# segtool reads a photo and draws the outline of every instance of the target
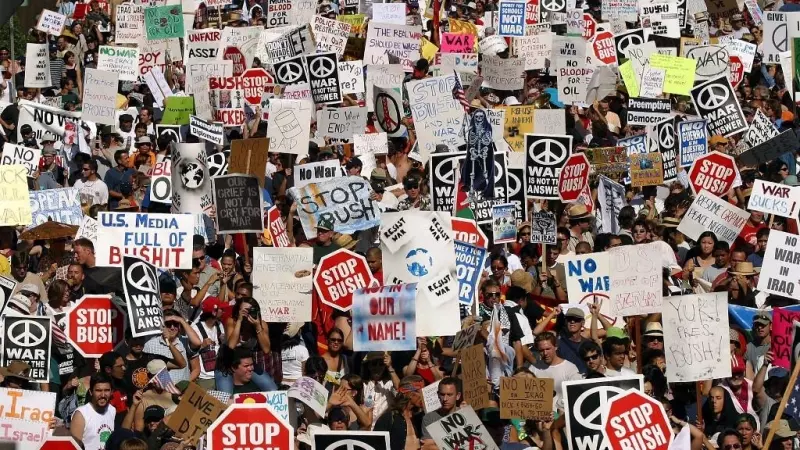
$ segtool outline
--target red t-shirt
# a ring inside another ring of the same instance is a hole
[[[766,228],[766,224],[761,223],[756,226],[752,225],[751,221],[747,221],[745,225],[734,243],[733,249],[743,249],[748,243],[753,250],[757,243],[757,238],[756,236],[758,231],[763,228]]]

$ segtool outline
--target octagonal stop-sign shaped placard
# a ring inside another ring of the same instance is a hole
[[[730,191],[737,176],[738,172],[734,158],[728,155],[715,151],[699,157],[693,163],[688,174],[692,190],[694,195],[698,195],[703,189],[717,196],[721,196],[726,194]]]
[[[673,440],[672,431],[667,415],[662,404],[638,390],[630,390],[623,394],[615,397],[609,403],[603,426],[604,437],[611,450],[668,450]]]
[[[126,322],[126,315],[111,299],[111,295],[84,295],[69,311],[66,316],[66,328],[65,332],[69,341],[79,352],[84,358],[98,358],[107,352],[111,351],[124,337]]]
[[[559,175],[558,185],[559,189],[559,195],[562,201],[568,203],[577,201],[581,195],[582,191],[589,186],[590,163],[584,153],[577,153],[571,155],[567,160]]]
[[[285,450],[294,448],[294,435],[292,427],[281,420],[271,409],[267,404],[240,403],[229,406],[207,430],[207,442],[208,450],[242,449]]]
[[[352,307],[352,294],[356,290],[370,286],[374,281],[366,259],[362,256],[346,249],[339,249],[321,259],[313,279],[314,286],[322,302],[341,311],[349,311]]]

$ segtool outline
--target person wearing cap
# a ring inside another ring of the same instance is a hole
[[[567,212],[569,219],[569,227],[570,233],[568,247],[569,251],[574,252],[576,247],[579,242],[587,242],[592,248],[594,245],[594,240],[590,228],[593,217],[588,211],[585,205],[581,204],[574,204],[568,208]]]
[[[414,210],[429,211],[431,207],[430,197],[426,194],[422,194],[422,179],[414,175],[410,174],[403,178],[403,187],[406,194],[406,197],[399,201],[397,205],[397,210],[400,211]]]
[[[46,292],[46,290],[40,276],[28,270],[31,262],[30,254],[27,252],[17,252],[12,255],[11,260],[11,274],[13,278],[17,283],[12,292],[13,294],[22,293],[23,287],[27,288],[27,294],[35,294],[37,297],[37,301],[42,292]]]
[[[321,218],[317,223],[316,231],[317,231],[316,241],[313,250],[313,258],[314,264],[318,264],[322,258],[340,249],[339,245],[334,240],[334,224],[332,220],[328,218]]]
[[[57,187],[64,187],[67,180],[67,170],[56,164],[56,158],[57,152],[52,143],[46,143],[43,141],[42,157],[43,163],[40,169],[40,186],[43,182],[43,178],[50,177],[57,185]]]
[[[225,341],[225,333],[220,319],[227,305],[218,298],[209,296],[201,304],[201,313],[198,321],[191,325],[197,334],[201,337],[202,341],[199,351],[200,362],[200,372],[195,382],[206,390],[213,390],[215,386],[215,380],[214,375],[220,343]]]
[[[147,163],[150,167],[154,167],[157,161],[157,156],[153,149],[153,143],[149,135],[137,137],[134,144],[137,150],[128,158],[128,167],[133,168],[137,159],[146,158]]]
[[[106,374],[97,373],[91,376],[89,383],[89,403],[77,408],[72,415],[69,428],[70,434],[85,450],[101,450],[105,448],[106,442],[114,430],[116,410],[110,403],[112,392],[112,382]]]
[[[424,414],[424,398],[422,392],[424,381],[419,375],[411,375],[403,378],[399,383],[392,407],[377,418],[373,431],[384,431],[389,433],[390,445],[390,450],[403,450],[407,448],[418,448],[420,439],[422,435],[422,421]]]
[[[40,301],[41,297],[38,285],[31,283],[24,283],[19,289],[19,294],[20,294],[28,298],[31,304],[30,310],[34,316],[45,316],[47,309],[44,303]]]
[[[119,202],[125,197],[120,191],[120,186],[125,182],[129,183],[136,171],[130,167],[128,151],[124,150],[117,150],[114,154],[114,158],[116,166],[107,171],[104,178],[104,182],[107,186],[109,195],[109,209],[116,209]]]
[[[749,378],[753,380],[753,374],[758,371],[765,363],[763,359],[767,352],[770,351],[771,345],[772,319],[769,311],[760,311],[753,317],[752,332],[752,339],[748,342],[744,356],[747,366]]]
[[[585,342],[591,340],[587,338],[589,331],[584,329],[586,313],[582,309],[575,307],[569,307],[564,314],[565,326],[562,332],[557,337],[558,341],[559,353],[563,358],[573,364],[582,373],[586,373],[586,363],[580,358],[579,351],[580,346]],[[556,319],[562,312],[561,307],[556,307],[549,311],[544,320],[540,321],[533,330],[534,337],[544,332],[550,322]],[[601,321],[604,320],[600,315]],[[583,336],[585,332],[587,336]]]

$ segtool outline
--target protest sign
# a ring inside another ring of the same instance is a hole
[[[666,376],[677,382],[690,382],[718,378],[726,378],[731,376],[728,314],[727,309],[727,292],[663,297],[664,305],[662,312],[664,335],[664,347],[666,355]]]
[[[420,50],[421,46],[420,39],[422,35],[420,26],[397,25],[372,22],[368,28],[367,41],[363,58],[364,64],[389,64],[387,54],[398,58],[406,71],[411,71],[413,66],[420,57]]]
[[[631,187],[657,186],[664,183],[664,174],[662,156],[660,153],[648,153],[642,154],[637,153],[629,155],[631,163],[630,168]]]
[[[565,266],[568,298],[570,303],[574,304],[587,303],[599,303],[608,299],[611,291],[610,265],[608,252],[599,252],[582,255],[571,255],[567,260]]]
[[[772,319],[770,349],[773,354],[772,364],[790,370],[791,368],[793,340],[794,322],[796,321],[800,322],[800,312],[782,308],[776,307],[772,308],[771,321]]]
[[[496,244],[515,242],[517,237],[516,220],[516,205],[509,203],[494,205],[491,210],[491,214],[493,231],[493,242]]]
[[[461,328],[458,319],[458,289],[452,226],[449,213],[417,211],[405,211],[401,213],[384,213],[381,230],[381,249],[383,253],[384,284],[418,283],[417,301],[417,334],[421,336],[445,335],[453,335]]]
[[[475,36],[470,34],[460,34],[445,32],[443,31],[440,51],[443,53],[470,53],[473,51],[475,43]]]
[[[789,51],[788,26],[786,12],[765,11],[766,20],[764,21],[763,32],[763,50],[765,63],[770,64],[777,64],[781,62],[780,53]]]
[[[80,298],[66,314],[66,325],[64,333],[68,342],[85,358],[99,358],[105,353],[113,350],[115,346],[125,335],[126,321],[125,314],[118,305],[112,302],[110,295],[87,295]]]
[[[321,417],[325,415],[328,392],[324,385],[321,384],[314,379],[309,377],[301,377],[288,389],[288,397],[298,400],[310,408]]]
[[[219,234],[244,233],[263,233],[263,211],[261,197],[261,190],[255,177],[242,175],[226,175],[212,178],[213,197],[216,208],[217,229]]]
[[[170,169],[171,175],[172,201],[172,212],[187,213],[202,213],[210,211],[213,204],[209,171],[204,143],[183,143],[177,144],[173,143],[171,155],[172,160]]]
[[[190,215],[179,215],[148,213],[100,212],[97,242],[95,248],[97,265],[101,267],[119,267],[123,265],[123,256],[137,256],[159,268],[172,269],[191,269],[192,241],[191,236],[194,229],[194,218]]]
[[[658,146],[658,151],[662,154],[663,183],[669,183],[676,180],[677,176],[677,144],[675,128],[675,118],[669,118],[655,125],[655,130],[656,142]]]
[[[748,130],[747,121],[728,78],[724,75],[712,78],[708,81],[695,87],[691,91],[691,95],[699,115],[708,121],[707,125],[709,134],[714,135],[730,136]],[[727,68],[727,60],[725,63]]]
[[[234,403],[264,403],[268,405],[278,417],[285,421],[289,421],[288,391],[270,391],[268,392],[262,392],[238,394],[233,395]]]
[[[160,155],[155,165],[148,174],[151,178],[150,193],[150,201],[172,204],[172,176],[171,169],[172,163],[171,159],[167,159]]]
[[[696,159],[706,154],[708,150],[708,138],[706,124],[706,119],[700,120],[684,121],[678,123],[677,128],[679,148],[680,167],[688,167],[692,165]]]
[[[406,7],[401,4],[393,3],[376,3],[372,5],[372,18],[375,22],[402,25],[406,25]]]
[[[127,306],[128,325],[134,337],[139,337],[157,335],[161,333],[163,324],[162,304],[160,294],[160,284],[157,271],[155,266],[140,258],[125,256],[123,259],[122,280]]]
[[[120,81],[137,81],[139,73],[139,51],[138,47],[133,48],[110,46],[100,46],[97,65],[97,69],[111,73],[117,73]]]
[[[51,420],[55,419],[56,393],[45,392],[26,389],[0,388],[0,418],[4,421],[12,419],[20,420],[48,425]]]
[[[552,46],[552,33],[546,32],[540,34],[514,38],[515,48],[519,57],[524,60],[524,70],[537,70],[544,69],[546,60],[550,58]]]
[[[715,79],[722,77],[726,78],[730,72],[729,65],[730,54],[722,45],[698,45],[692,47],[685,51],[685,57],[696,60],[695,81],[705,81]]]
[[[713,151],[696,159],[693,163],[688,172],[689,182],[692,191],[696,194],[703,190],[706,190],[715,195],[720,196],[726,195],[734,186],[734,184],[739,175],[736,163],[733,157],[729,155],[715,151]]]
[[[300,188],[294,187],[289,190],[289,194],[298,204],[298,213],[305,233],[308,238],[316,237],[316,226],[322,220],[331,221],[334,225],[334,231],[342,233],[348,233],[373,227],[380,224],[381,214],[376,201],[369,199],[372,191],[369,182],[359,177],[351,176],[337,178],[317,183],[313,183]]]
[[[344,55],[347,42],[351,29],[351,25],[340,21],[327,18],[316,14],[313,19],[312,28],[316,41],[316,48],[318,52],[332,52],[337,55]]]
[[[527,419],[548,421],[552,417],[554,385],[554,380],[549,378],[517,377],[500,377],[500,415],[501,419],[523,418]]]
[[[339,81],[337,57],[335,52],[319,53],[312,55],[306,55],[305,59],[308,69],[308,77],[311,89],[312,98],[315,104],[322,104],[337,103],[341,102],[342,96],[340,89]]]
[[[317,129],[319,134],[324,137],[328,137],[336,139],[352,139],[354,134],[363,132],[366,127],[367,121],[367,107],[353,106],[355,107],[323,108],[317,112]]]
[[[584,150],[594,172],[615,179],[621,179],[628,175],[629,163],[628,155],[624,147],[619,146],[617,147],[605,147],[589,148]]]
[[[462,394],[463,400],[473,408],[481,409],[489,406],[489,388],[486,382],[486,361],[484,353],[484,344],[478,344],[462,349],[460,353],[462,372],[461,376],[462,380]]]
[[[485,450],[498,450],[497,445],[483,423],[479,418],[471,405],[468,405],[427,426],[426,429],[438,448],[442,450],[456,450],[468,448],[472,446],[481,448]]]
[[[147,40],[151,41],[170,38],[184,38],[184,23],[181,4],[176,5],[156,6],[146,7],[144,11],[144,20]]]
[[[282,100],[272,99],[269,105],[269,121],[267,134],[270,138],[270,151],[283,153],[300,154],[306,155],[308,144],[313,107],[311,102],[303,100]]]
[[[294,8],[293,2],[286,0],[269,0],[267,7],[267,11],[265,12],[267,28],[273,28],[291,25],[290,18],[293,12]]]
[[[32,221],[31,226],[36,226],[51,221],[57,222],[70,225],[81,225],[83,217],[83,213],[81,208],[79,188],[61,188],[59,189],[50,189],[30,192],[30,201],[32,213]]]
[[[164,101],[165,110],[162,117],[161,124],[174,125],[189,125],[191,116],[194,112],[194,98],[185,96],[169,96]]]
[[[314,449],[325,449],[348,448],[347,446],[351,446],[365,450],[377,450],[390,449],[390,435],[388,431],[325,431],[313,433]],[[403,6],[403,11],[405,11],[405,4],[392,4]],[[374,4],[373,7],[379,5],[383,4]]]
[[[384,286],[380,287],[367,287],[353,292],[353,343],[355,351],[393,351],[416,350],[416,305],[417,283]]]
[[[532,212],[531,221],[531,243],[539,243],[553,245],[556,243],[556,220],[554,215],[546,211]]]
[[[0,165],[20,165],[26,167],[27,177],[33,177],[39,166],[39,161],[41,157],[41,150],[36,148],[30,148],[12,144],[7,142],[3,145],[2,158],[0,158]]]
[[[750,165],[756,165],[768,162],[787,152],[793,152],[800,148],[800,142],[792,128],[781,133],[777,136],[740,154],[738,158],[743,164]]]
[[[524,168],[514,168],[508,167],[506,171],[508,187],[507,198],[508,202],[515,205],[515,223],[518,225],[528,220],[528,204],[525,191],[527,180]]]
[[[713,231],[718,240],[732,244],[744,226],[750,214],[746,211],[738,208],[706,191],[702,191],[694,200],[678,226],[678,230],[691,239],[697,240],[703,231]]]
[[[526,4],[522,1],[504,0],[499,3],[499,25],[498,34],[502,36],[511,36],[520,37],[525,35],[525,10]]]
[[[383,155],[388,154],[388,137],[386,133],[371,133],[369,134],[354,134],[352,139],[354,146],[354,151],[356,155],[368,154]]]
[[[47,44],[42,44],[28,43],[26,51],[26,63],[24,72],[24,86],[27,88],[46,88],[52,86],[49,53]]]
[[[760,211],[767,214],[773,214],[784,217],[792,218],[797,207],[798,194],[792,187],[759,179],[756,179],[753,185],[749,199],[747,209],[751,211]]]
[[[694,59],[657,53],[652,53],[649,58],[649,63],[651,68],[664,70],[665,74],[663,85],[663,92],[668,93],[682,95],[688,95],[693,86],[695,69],[697,63]]]
[[[417,134],[419,147],[423,160],[427,160],[427,156],[435,151],[437,145],[444,145],[453,150],[465,143],[461,133],[462,123],[465,119],[464,111],[452,94],[456,81],[454,73],[443,76],[425,79],[406,83],[410,107]]]
[[[268,226],[267,232],[271,238],[272,245],[275,247],[287,247],[291,246],[288,238],[286,227],[281,217],[280,211],[277,207],[273,206],[268,209],[267,214],[268,222],[267,226]]]
[[[670,117],[671,107],[668,99],[658,99],[636,98],[631,97],[628,101],[627,119],[629,124],[636,125],[654,125]]]
[[[798,288],[800,269],[800,252],[798,248],[797,236],[776,230],[770,232],[769,238],[757,286],[758,290],[772,294],[788,297],[793,297],[793,292],[800,292]]]
[[[0,437],[0,445],[16,448],[16,442],[20,442],[24,436],[25,443],[33,448],[41,448],[46,445],[51,445],[50,442],[58,438],[51,436],[50,424],[12,418],[4,419],[3,429],[3,433]],[[72,445],[67,450],[79,449],[70,436],[67,445]]]
[[[294,187],[300,188],[312,183],[317,183],[338,177],[347,176],[344,171],[338,160],[332,160],[303,164],[295,166],[293,173],[294,179]]]
[[[208,428],[222,413],[228,406],[224,403],[219,401],[207,391],[195,383],[190,383],[182,395],[180,402],[174,412],[170,414],[165,422],[168,428],[175,432],[175,436],[190,443],[197,443],[200,438],[204,436]]]
[[[190,133],[208,142],[218,145],[223,145],[224,141],[224,130],[222,124],[207,121],[195,116],[190,116],[189,124],[190,126]]]
[[[8,367],[12,361],[25,361],[31,368],[28,375],[32,383],[48,383],[50,376],[51,347],[52,335],[52,323],[50,317],[18,316],[5,315],[2,319],[2,351],[0,355],[0,367]]]
[[[512,58],[504,59],[497,56],[492,56],[488,55],[483,57],[479,65],[481,69],[481,74],[484,79],[483,86],[501,90],[511,90],[522,89],[524,82],[525,60],[521,58]]]
[[[84,91],[82,109],[82,119],[86,121],[92,121],[98,124],[115,125],[117,124],[115,113],[116,109],[116,101],[118,82],[118,74],[90,68],[87,67],[84,82]]]
[[[453,211],[453,205],[455,181],[455,177],[460,175],[454,173],[456,165],[465,158],[466,152],[450,152],[446,153],[436,153],[430,155],[430,163],[431,169],[430,174],[431,196],[432,209],[435,211],[444,211],[449,212]]]
[[[458,281],[458,295],[460,304],[470,306],[477,297],[478,285],[487,254],[486,249],[478,247],[459,241],[455,241],[454,246],[456,254],[456,261]]]
[[[647,98],[658,98],[663,92],[663,87],[665,79],[665,70],[650,67],[646,67],[642,79],[640,95]]]
[[[82,221],[78,230],[75,235],[75,239],[85,238],[91,241],[96,245],[98,222],[94,219],[88,216],[83,216]]]
[[[600,217],[601,215],[600,228],[605,232],[609,232],[613,234],[618,234],[620,229],[618,219],[619,213],[623,207],[627,205],[624,186],[600,174],[597,195],[597,202],[600,209]]]
[[[473,323],[473,324],[463,329],[457,333],[455,337],[452,346],[452,350],[457,351],[469,347],[473,346],[476,337],[481,328],[481,325],[477,323]]]
[[[254,298],[259,302],[261,317],[264,321],[285,323],[292,322],[305,322],[311,320],[311,299],[312,287],[313,249],[309,248],[278,248],[258,247],[253,249],[253,270]]]
[[[613,316],[620,317],[649,314],[661,311],[663,294],[661,258],[661,253],[658,242],[634,246],[628,246],[616,247],[609,250],[608,257],[610,271],[610,290],[609,299]]]
[[[32,210],[29,198],[29,193],[27,179],[27,170],[25,166],[21,165],[0,165],[0,180],[3,184],[3,189],[0,189],[0,226],[7,226],[30,225],[32,222]]]
[[[438,391],[439,381],[427,385],[422,389],[422,393],[424,400],[424,409],[426,413],[437,410],[441,407],[441,403],[438,395]]]
[[[761,109],[757,109],[754,117],[744,137],[751,146],[757,146],[777,136],[779,133],[777,129],[770,119],[765,115]]]
[[[36,24],[35,29],[53,36],[60,36],[66,21],[66,16],[46,9],[43,9]]]
[[[263,185],[263,181],[266,173],[266,166],[268,159],[268,151],[270,148],[270,139],[266,138],[252,138],[246,139],[235,140],[231,142],[231,151],[228,160],[228,166],[227,173],[235,174],[233,173],[252,175],[256,177],[260,185]]]
[[[222,34],[221,30],[209,29],[201,29],[199,30],[187,30],[187,35],[184,42],[186,47],[184,54],[187,61],[200,62],[212,62],[217,60]]]
[[[360,59],[356,61],[340,61],[338,64],[339,82],[342,95],[351,94],[361,94],[365,92],[364,79],[364,72],[363,63]]]
[[[348,311],[352,308],[354,291],[371,286],[376,286],[380,284],[373,277],[368,264],[366,258],[345,248],[344,247],[322,257],[318,262],[313,281],[314,286],[320,301],[325,304],[342,311]]]
[[[525,140],[527,175],[527,181],[526,196],[541,199],[559,199],[558,186],[559,175],[572,150],[572,136],[565,135],[525,134]]]
[[[144,24],[144,6],[139,4],[125,3],[116,6],[116,18],[117,20],[115,34],[115,44],[135,44],[144,43],[146,36]]]

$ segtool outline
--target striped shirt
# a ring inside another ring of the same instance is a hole
[[[193,351],[190,357],[187,355],[188,339],[182,336],[176,340],[176,347],[186,361],[186,367],[182,369],[175,369],[169,370],[170,376],[175,384],[181,381],[190,379],[191,370],[189,362],[191,358],[196,358],[197,354]],[[162,356],[169,359],[173,358],[169,347],[160,335],[151,338],[144,344],[143,352],[146,353]]]

